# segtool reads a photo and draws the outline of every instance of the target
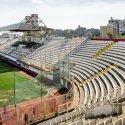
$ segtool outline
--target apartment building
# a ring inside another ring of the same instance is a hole
[[[107,38],[111,37],[109,34],[113,35],[112,36],[112,37],[117,35],[118,33],[117,32],[117,28],[115,26],[111,25],[106,25],[108,26],[100,26],[100,36],[103,38]]]

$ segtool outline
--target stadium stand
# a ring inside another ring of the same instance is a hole
[[[57,39],[52,38],[54,39],[52,40],[47,44],[46,45],[41,47],[25,57],[24,59],[23,57],[23,61],[28,63],[31,64],[35,65],[39,67],[41,67],[41,65],[45,65],[45,64],[49,66],[53,66],[54,65],[66,55],[68,54],[74,49],[82,42],[81,39],[82,38],[75,38],[67,40],[63,38],[57,38],[59,39],[55,38]]]
[[[117,96],[123,96],[124,92],[124,81],[125,77],[124,62],[124,56],[123,58],[124,52],[124,47],[125,43],[121,42],[116,43],[102,54],[102,55],[99,56],[97,60],[92,59],[93,55],[94,54],[98,52],[98,51],[108,45],[110,45],[111,41],[89,41],[85,42],[70,55],[71,56],[71,60],[75,65],[76,66],[71,69],[71,75],[74,76],[74,81],[77,86],[79,90],[79,106],[78,106],[81,111],[81,106],[85,107],[91,104],[92,107],[93,103],[97,106],[97,105],[101,105],[107,103],[108,101],[110,102],[115,99],[116,99]],[[118,122],[113,120],[113,124],[112,119],[108,119],[106,120],[105,120],[100,123],[98,122],[94,124],[106,125],[110,123],[115,125],[119,124],[117,123]],[[96,76],[95,78],[90,81],[87,81],[85,84],[82,82],[88,79],[94,75],[97,74],[105,69],[111,66],[111,68],[105,72],[100,75]],[[81,122],[81,118],[79,121],[75,120],[75,122],[67,123],[70,125],[82,125],[83,120],[85,121],[84,117],[82,121]],[[84,124],[90,125],[90,120],[88,123],[84,122]],[[69,115],[71,116],[70,112]],[[83,110],[84,112],[84,107]]]
[[[118,118],[110,118],[106,119],[108,118],[102,120],[104,121],[100,122],[99,122],[95,120],[89,121],[88,122],[86,121],[85,123],[84,119],[81,119],[74,122],[70,124],[69,123],[65,125],[124,125],[125,123],[125,117],[120,118],[116,119]],[[116,120],[113,120],[114,119]]]
[[[119,50],[121,51],[121,43],[123,48],[124,43],[119,42],[115,44],[104,53],[100,56],[99,56],[97,60],[95,60],[92,58],[94,53],[96,53],[103,48],[111,43],[109,40],[109,42],[97,41],[89,41],[79,47],[81,48],[76,50],[76,52],[71,55],[71,58],[72,62],[76,64],[74,68],[71,69],[71,74],[74,75],[75,80],[79,82],[80,83],[83,81],[88,79],[95,74],[101,71],[107,67],[112,65],[113,64],[117,64],[118,66],[119,67],[115,67],[115,66],[107,72],[101,75],[90,81],[88,81],[86,85],[82,83],[82,84],[84,91],[85,96],[84,105],[88,104],[89,101],[86,100],[92,100],[92,99],[96,94],[96,98],[101,97],[103,100],[103,98],[107,93],[108,95],[108,97],[115,97],[118,92],[117,89],[117,87],[121,86],[121,97],[124,92],[124,80],[125,76],[124,67],[124,56],[123,58],[124,52],[119,52]],[[112,94],[111,90],[113,90],[114,88],[114,92]]]
[[[5,38],[0,38],[0,51],[4,51],[4,49],[8,47],[17,41],[17,39],[13,39]]]
[[[85,109],[88,108],[94,107],[105,104],[110,102],[110,103],[118,101],[117,99],[119,99],[124,98],[125,92],[125,56],[124,58],[125,50],[125,43],[120,41],[115,43],[111,41],[105,41],[87,40],[83,39],[81,44],[81,39],[75,38],[71,40],[67,40],[60,38],[58,39],[53,39],[52,41],[41,47],[32,52],[25,57],[23,57],[23,61],[35,66],[40,67],[46,64],[50,66],[57,65],[60,60],[66,55],[70,55],[71,63],[75,64],[72,68],[71,66],[70,76],[73,76],[74,79],[73,82],[75,93],[75,98],[76,106],[74,111],[68,112],[64,114],[58,114],[58,116],[42,122],[43,123],[39,123],[39,125],[57,125],[55,124],[64,125],[109,125],[124,125],[125,119],[124,117],[116,118],[111,118],[91,120],[85,120]],[[96,60],[92,56],[95,55],[105,48],[106,48],[103,52],[103,54],[99,55]]]
[[[105,52],[115,44],[115,42],[112,42],[105,47],[101,49],[98,53],[93,56],[93,59],[96,59]]]

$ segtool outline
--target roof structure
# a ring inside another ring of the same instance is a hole
[[[25,32],[30,31],[41,31],[54,30],[52,28],[48,28],[44,22],[38,17],[38,14],[31,14],[31,16],[25,16],[25,18],[19,23],[6,26],[2,27],[0,27],[0,32],[7,31],[22,32],[24,32],[27,31]]]
[[[49,30],[52,28],[48,28],[44,26],[38,26],[30,24],[24,23],[16,23],[18,24],[7,25],[9,26],[0,27],[0,32],[5,31],[12,31],[19,32],[32,31],[39,31],[47,29],[46,30],[48,29]]]

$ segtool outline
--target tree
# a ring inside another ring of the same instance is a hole
[[[94,39],[98,37],[94,35],[93,34],[91,39]]]
[[[123,31],[121,35],[124,36],[125,36],[125,30],[124,33]]]
[[[115,34],[109,32],[108,34],[107,32],[108,37],[110,38],[114,38],[115,36]]]
[[[70,34],[66,34],[65,37],[65,39],[72,39],[72,35]]]

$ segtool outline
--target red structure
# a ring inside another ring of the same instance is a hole
[[[99,40],[106,41],[110,41],[119,42],[120,41],[125,42],[125,39],[121,38],[93,38],[90,40],[97,40],[101,41]]]

